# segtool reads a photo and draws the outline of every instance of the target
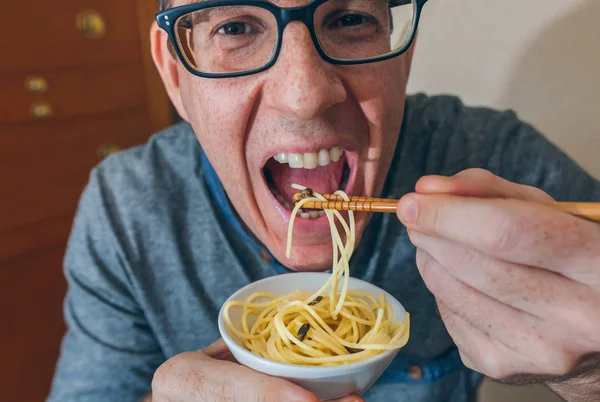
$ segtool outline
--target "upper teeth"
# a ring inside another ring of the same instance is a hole
[[[288,163],[291,168],[295,168],[314,169],[318,166],[326,166],[330,164],[330,162],[338,162],[344,151],[339,147],[335,147],[330,150],[323,149],[318,152],[314,152],[299,154],[289,153],[291,154],[281,153],[274,156],[275,160],[281,163]]]

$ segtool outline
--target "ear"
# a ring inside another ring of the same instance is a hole
[[[178,68],[179,60],[175,54],[171,52],[168,45],[169,41],[168,34],[158,26],[156,20],[151,27],[150,33],[151,51],[154,62],[157,68],[167,92],[174,106],[179,114],[184,120],[188,121],[187,114],[182,102],[179,81],[179,70]]]

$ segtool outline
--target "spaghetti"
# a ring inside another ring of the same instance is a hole
[[[361,361],[379,354],[386,350],[403,348],[409,337],[409,316],[407,312],[404,322],[394,323],[392,307],[386,302],[384,292],[377,298],[365,291],[349,290],[349,262],[355,246],[355,223],[353,214],[350,210],[348,223],[339,212],[334,210],[325,210],[330,225],[333,247],[333,261],[332,274],[319,290],[314,293],[298,292],[281,297],[265,293],[255,293],[244,301],[230,301],[224,307],[224,318],[229,329],[242,343],[245,348],[262,357],[282,363],[321,366],[346,364]],[[292,213],[288,229],[286,257],[290,258],[293,224],[298,212],[306,202],[325,200],[320,194],[311,192],[312,196],[299,200]],[[242,308],[241,326],[237,329],[229,315],[230,308]],[[336,225],[336,218],[346,234],[345,245]],[[335,193],[348,200],[346,193],[339,191]],[[308,190],[303,186],[293,185],[297,190]]]

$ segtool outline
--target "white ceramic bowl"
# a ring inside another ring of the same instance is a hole
[[[319,367],[285,364],[269,360],[252,353],[240,345],[239,341],[229,330],[224,320],[222,308],[219,314],[218,325],[222,337],[236,359],[242,364],[257,371],[270,375],[286,379],[312,392],[322,400],[329,400],[352,394],[361,395],[365,393],[375,381],[379,378],[397,354],[399,350],[390,350],[364,361],[344,365]],[[267,278],[250,284],[233,294],[227,301],[240,301],[257,292],[265,292],[280,296],[299,291],[312,292],[318,290],[329,277],[328,273],[292,273]],[[351,278],[349,284],[349,289],[366,291],[377,297],[382,292],[380,288],[364,281]],[[386,301],[392,306],[394,317],[394,322],[405,321],[405,309],[399,302],[385,291]],[[231,321],[240,329],[241,309],[230,309]]]

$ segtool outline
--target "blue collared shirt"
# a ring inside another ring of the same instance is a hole
[[[201,349],[219,338],[216,315],[227,297],[248,283],[283,272],[287,269],[245,231],[230,205],[220,181],[188,124],[180,124],[154,136],[146,145],[111,156],[93,171],[79,206],[64,263],[69,288],[65,303],[67,327],[49,401],[54,402],[138,401],[150,391],[154,371],[166,360],[180,353]],[[464,107],[457,98],[416,96],[408,98],[403,127],[382,195],[394,199],[412,191],[418,178],[430,174],[451,175],[468,168],[481,167],[512,181],[542,188],[559,201],[600,201],[600,184],[534,130],[518,120],[514,114]],[[368,225],[351,261],[350,274],[385,289],[402,303],[411,314],[411,335],[408,343],[376,384],[364,396],[368,402],[390,401],[411,402],[472,401],[481,376],[462,366],[455,346],[437,312],[435,299],[425,286],[415,265],[415,249],[395,214],[375,214]]]

